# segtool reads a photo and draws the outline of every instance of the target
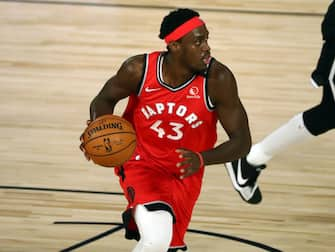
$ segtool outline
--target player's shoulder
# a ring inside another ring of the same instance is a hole
[[[208,94],[211,100],[214,104],[224,100],[230,100],[236,98],[237,87],[235,79],[233,74],[231,70],[224,64],[214,59],[213,59],[208,69],[207,78]]]
[[[234,76],[232,72],[229,68],[229,67],[219,61],[214,58],[213,58],[208,70],[207,76],[209,84],[210,83],[216,83],[222,85],[229,85],[233,82],[235,82]]]
[[[139,83],[143,75],[143,72],[145,68],[145,54],[141,54],[139,55],[131,56],[124,61],[121,66],[117,72],[117,78],[121,80],[127,80],[127,82]]]
[[[139,55],[135,55],[128,58],[124,61],[121,67],[121,69],[129,73],[130,74],[135,74],[138,72],[142,73],[144,65],[145,65],[145,60],[146,54],[137,54]]]

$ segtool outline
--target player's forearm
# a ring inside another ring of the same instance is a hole
[[[219,164],[235,160],[239,158],[247,155],[250,150],[251,146],[251,141],[250,137],[244,137],[246,138],[242,138],[230,139],[229,141],[225,142],[210,150],[205,151],[200,153],[203,157],[205,166],[206,165]]]

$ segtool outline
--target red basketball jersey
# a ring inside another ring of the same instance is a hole
[[[201,75],[195,75],[185,82],[176,87],[172,87],[164,81],[162,74],[162,68],[164,56],[164,52],[154,52],[146,55],[145,68],[143,78],[139,88],[138,94],[130,96],[124,117],[132,123],[135,129],[137,137],[137,147],[133,158],[137,160],[147,160],[167,169],[171,168],[173,171],[178,160],[178,156],[175,151],[177,148],[184,148],[199,152],[213,148],[217,138],[216,128],[217,118],[214,108],[207,94],[207,78]]]

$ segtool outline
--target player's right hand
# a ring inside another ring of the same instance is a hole
[[[183,179],[192,175],[197,172],[198,172],[201,167],[201,161],[196,153],[190,150],[184,148],[180,148],[175,151],[179,153],[180,161],[175,165],[179,168],[181,168],[180,170],[181,176],[178,178]]]
[[[80,142],[81,142],[79,147],[81,151],[82,151],[85,157],[88,161],[92,159],[90,157],[89,155],[85,149],[84,146],[84,132],[83,132],[80,137]],[[91,120],[87,120],[86,122],[87,126],[92,122]]]

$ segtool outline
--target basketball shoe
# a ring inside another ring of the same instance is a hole
[[[265,165],[254,166],[248,163],[245,157],[244,157],[237,160],[230,162],[225,163],[227,170],[233,185],[235,189],[240,195],[243,200],[251,204],[256,204],[260,203],[262,199],[262,195],[257,183],[257,179],[260,174],[261,170],[267,166]]]

